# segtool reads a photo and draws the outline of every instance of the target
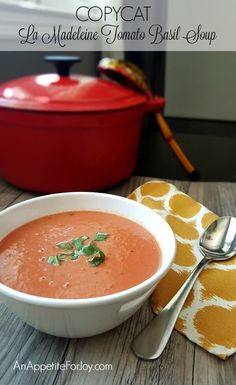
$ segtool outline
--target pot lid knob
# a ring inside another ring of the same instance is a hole
[[[70,70],[73,64],[74,64],[81,61],[80,57],[78,56],[65,56],[52,55],[48,56],[43,57],[46,61],[54,64],[56,68],[57,72],[59,76],[63,76],[68,77],[70,73]]]

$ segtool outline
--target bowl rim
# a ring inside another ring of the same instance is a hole
[[[122,302],[125,297],[129,297],[136,296],[146,288],[148,290],[155,285],[157,280],[159,281],[168,271],[174,259],[176,252],[176,240],[173,231],[167,221],[162,216],[152,209],[138,202],[125,197],[106,193],[92,192],[66,192],[64,193],[60,193],[50,194],[32,198],[22,202],[17,203],[5,209],[0,212],[0,217],[20,206],[28,206],[33,202],[53,199],[61,196],[79,196],[83,195],[96,196],[102,196],[113,200],[124,201],[137,208],[138,207],[143,210],[158,216],[160,221],[165,225],[165,229],[169,232],[168,237],[170,248],[169,260],[166,265],[159,268],[149,278],[134,286],[128,289],[111,294],[103,296],[89,298],[71,299],[65,299],[36,296],[13,289],[0,282],[0,296],[2,294],[15,300],[30,304],[48,307],[65,308],[89,307],[93,305],[99,306],[114,302]],[[129,218],[127,215],[127,219],[133,220],[135,223],[135,219]],[[39,218],[37,215],[35,219]]]

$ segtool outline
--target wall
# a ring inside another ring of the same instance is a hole
[[[40,73],[46,73],[55,72],[53,65],[44,61],[44,57],[48,52],[0,52],[0,61],[1,65],[0,76],[0,82],[2,82],[23,76]],[[66,55],[79,55],[81,58],[81,63],[75,64],[72,68],[75,73],[92,74],[96,74],[96,69],[97,59],[95,53],[91,52],[66,52]],[[54,51],[53,54],[57,54]]]
[[[190,159],[198,168],[201,174],[202,180],[221,180],[236,181],[236,164],[235,159],[236,135],[236,53],[178,52],[167,52],[166,58],[165,95],[167,102],[165,110],[165,115],[169,120],[172,129],[179,143],[186,152]],[[171,178],[184,178],[183,172],[168,149],[157,135],[153,133],[145,139],[147,143],[145,149],[152,143],[156,143],[152,158],[152,175],[157,169],[161,177],[165,175]]]
[[[70,13],[74,13],[74,11],[78,6],[78,0],[0,0],[0,2],[17,3],[25,3],[31,5],[35,4],[44,6],[47,8],[57,9],[57,10]],[[86,0],[86,3],[89,3],[90,0]]]
[[[166,59],[166,79],[165,94],[168,102],[165,110],[166,116],[173,117],[179,117],[236,121],[236,53],[198,52],[193,53],[189,52],[168,52]]]
[[[55,8],[58,10],[62,10],[61,11],[74,13],[77,8],[79,5],[79,1],[77,0],[40,0],[40,4],[44,5],[48,7]],[[90,1],[91,0],[86,0],[85,4],[86,3],[87,5]]]

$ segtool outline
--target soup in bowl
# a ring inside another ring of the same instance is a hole
[[[152,210],[129,199],[107,194],[82,192],[55,194],[36,198],[15,205],[1,212],[0,218],[0,296],[4,303],[23,320],[37,329],[53,335],[65,337],[86,337],[104,332],[120,324],[132,315],[144,302],[152,292],[159,281],[168,271],[174,258],[176,245],[172,230],[164,219]]]

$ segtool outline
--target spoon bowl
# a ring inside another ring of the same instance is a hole
[[[213,258],[219,260],[224,260],[230,258],[235,254],[236,246],[236,218],[227,216],[216,219],[206,230],[201,237],[199,243],[199,247],[202,254],[207,258]]]

